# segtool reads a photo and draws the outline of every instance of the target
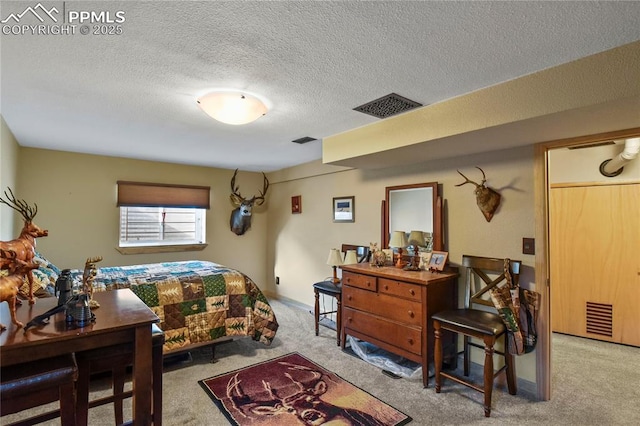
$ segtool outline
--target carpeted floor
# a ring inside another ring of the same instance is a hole
[[[467,425],[471,424],[496,425],[510,424],[531,425],[640,425],[640,385],[640,349],[567,336],[553,335],[553,397],[551,401],[539,402],[522,395],[511,396],[504,389],[495,389],[493,396],[492,418],[483,418],[482,395],[454,383],[446,382],[442,394],[436,394],[430,382],[429,388],[423,388],[420,380],[394,379],[382,374],[380,369],[343,352],[336,345],[335,332],[322,326],[318,338],[314,334],[313,316],[306,310],[274,300],[272,304],[281,326],[271,347],[245,339],[219,346],[216,351],[217,363],[210,363],[210,352],[204,350],[193,352],[191,360],[165,367],[163,420],[165,425],[227,425],[228,421],[198,384],[200,380],[296,351],[413,418],[411,425]],[[90,426],[113,425],[111,406],[90,409]],[[1,425],[16,417],[8,415],[0,420]],[[94,388],[95,392],[105,394],[99,382]],[[130,411],[130,402],[126,402],[125,409]]]

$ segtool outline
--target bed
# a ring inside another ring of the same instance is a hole
[[[249,277],[237,270],[208,261],[183,261],[127,266],[98,268],[93,287],[96,292],[124,288],[129,288],[160,317],[160,326],[165,334],[165,344],[163,350],[165,355],[189,350],[197,347],[243,336],[247,336],[266,345],[270,345],[276,335],[278,323],[270,304],[259,288]],[[60,271],[39,253],[35,260],[41,265],[35,281],[38,286],[47,288],[50,293]],[[71,270],[74,282],[81,282],[83,270]],[[99,321],[99,308],[95,314]]]

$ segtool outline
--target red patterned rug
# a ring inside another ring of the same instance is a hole
[[[297,353],[291,353],[280,357],[199,381],[200,384],[232,424],[240,426],[251,425],[318,425],[326,423],[347,425],[376,426],[400,426],[408,423],[413,419]]]

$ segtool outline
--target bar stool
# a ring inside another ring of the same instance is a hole
[[[23,425],[40,423],[57,417],[61,417],[61,425],[75,425],[75,394],[74,383],[78,375],[78,369],[73,354],[66,354],[61,356],[4,367],[0,371],[0,415],[4,416],[60,400],[60,410],[55,410],[13,423],[10,425]]]
[[[89,408],[103,405],[113,402],[115,424],[120,425],[124,423],[123,406],[124,399],[132,396],[132,391],[123,392],[127,374],[127,368],[133,365],[133,344],[123,344],[110,347],[75,353],[79,371],[77,383],[77,401],[78,413],[87,413]],[[153,389],[152,402],[153,423],[157,426],[162,426],[162,385],[164,333],[156,324],[152,324],[152,385]],[[112,378],[113,395],[89,401],[89,388],[91,375],[110,371]],[[78,426],[87,425],[88,418],[78,416],[77,421]]]

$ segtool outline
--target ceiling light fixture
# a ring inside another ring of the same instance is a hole
[[[224,90],[226,91],[214,91],[206,94],[198,98],[197,103],[202,110],[211,117],[220,122],[233,125],[238,125],[247,124],[256,120],[267,113],[268,110],[265,104],[258,98],[245,92]]]

